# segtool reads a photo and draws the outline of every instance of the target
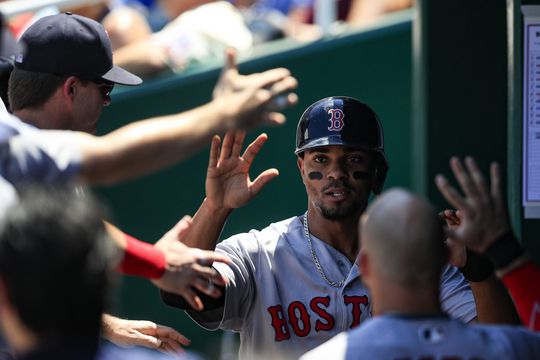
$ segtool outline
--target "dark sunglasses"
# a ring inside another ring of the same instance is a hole
[[[84,79],[91,82],[97,85],[98,89],[100,92],[102,96],[104,102],[104,106],[110,105],[111,101],[110,95],[114,88],[114,83],[106,81],[100,78],[95,78],[97,79]]]
[[[110,83],[101,81],[100,82],[96,82],[92,81],[98,86],[98,89],[101,93],[104,100],[104,105],[106,106],[110,104],[111,100],[110,95],[114,87],[114,83]]]

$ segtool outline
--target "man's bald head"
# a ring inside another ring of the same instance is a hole
[[[373,270],[380,276],[397,284],[410,287],[425,286],[438,286],[441,268],[445,261],[445,253],[443,232],[436,211],[427,201],[403,189],[394,189],[386,192],[370,205],[361,220],[359,229],[362,249],[370,258]]]

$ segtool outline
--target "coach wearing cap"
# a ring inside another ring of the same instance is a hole
[[[276,69],[246,77],[238,75],[234,66],[225,72],[235,76],[220,80],[220,97],[203,106],[188,112],[131,124],[104,136],[97,137],[80,132],[94,132],[102,107],[110,103],[110,92],[114,84],[135,85],[142,81],[136,76],[112,64],[111,44],[101,24],[87,18],[67,13],[41,18],[25,32],[20,40],[25,51],[15,56],[15,68],[10,78],[9,91],[11,109],[15,115],[24,121],[42,129],[79,130],[70,133],[68,142],[78,144],[71,147],[71,152],[80,152],[69,157],[70,175],[76,174],[86,182],[92,184],[112,183],[147,173],[181,160],[202,146],[216,133],[223,133],[232,128],[249,128],[265,123],[281,123],[284,119],[273,104],[276,97],[294,88],[296,81],[286,69]],[[161,271],[153,281],[158,286],[184,295],[189,302],[196,305],[197,296],[187,295],[187,290],[213,274],[191,269],[199,266],[201,253],[175,244],[158,247],[164,253]],[[29,176],[23,170],[8,174],[2,169],[1,175],[15,187]],[[57,153],[43,151],[47,155],[29,163],[32,167]],[[286,104],[281,103],[281,107],[296,102],[293,94]],[[125,239],[120,232],[119,244],[125,247]],[[184,275],[177,273],[182,268],[190,268]],[[16,125],[27,133],[28,127]],[[211,253],[205,253],[206,259],[211,259]],[[238,88],[237,80],[245,82]],[[35,174],[39,181],[47,181]],[[22,163],[14,168],[23,169]]]

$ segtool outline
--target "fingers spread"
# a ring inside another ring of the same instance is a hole
[[[161,342],[167,343],[177,350],[181,350],[180,345],[187,346],[189,345],[191,341],[183,335],[174,329],[166,326],[158,325],[157,328],[157,336],[163,341]]]
[[[219,153],[219,147],[221,140],[219,136],[215,135],[212,139],[210,153],[209,163],[208,168],[211,169],[216,168],[218,163]]]
[[[486,181],[476,163],[472,157],[466,157],[465,163],[470,174],[474,185],[478,194],[482,197],[488,196],[488,191]]]
[[[219,161],[224,161],[230,157],[231,156],[232,148],[234,142],[235,136],[235,132],[233,131],[228,131],[225,136],[223,142],[221,149],[221,151]]]
[[[236,157],[240,156],[240,153],[242,149],[246,134],[246,132],[244,131],[238,131],[234,139],[234,142],[231,155],[234,157]]]
[[[136,346],[141,346],[154,349],[158,349],[161,346],[162,342],[161,340],[153,336],[144,334],[139,332],[140,333],[131,334],[133,335],[131,338],[131,343],[125,345]]]
[[[465,209],[467,205],[466,205],[465,201],[462,197],[448,182],[445,177],[441,175],[437,175],[435,179],[436,184],[439,190],[446,200],[455,207],[459,209]]]
[[[277,68],[269,70],[264,72],[255,74],[248,75],[248,79],[251,85],[257,88],[269,88],[276,83],[291,76],[291,74],[289,70],[285,68]]]
[[[460,160],[456,157],[451,157],[450,164],[453,172],[460,185],[461,189],[467,197],[473,198],[477,198],[478,194],[477,190],[471,178],[467,172],[464,168]]]
[[[284,124],[286,120],[286,118],[283,114],[275,112],[269,112],[271,113],[267,113],[264,119],[264,124],[270,126],[279,126]]]
[[[491,187],[491,194],[496,208],[500,211],[507,208],[506,207],[502,190],[502,187],[499,167],[498,163],[495,162],[490,165]]]
[[[298,86],[298,81],[294,78],[290,76],[280,81],[273,84],[270,88],[270,92],[273,97],[283,93],[288,92],[294,89]]]
[[[277,169],[268,169],[264,171],[253,181],[253,182],[250,187],[251,192],[252,196],[254,196],[258,194],[266,184],[275,178],[279,175],[279,173]]]
[[[267,141],[267,135],[263,133],[256,138],[246,149],[242,157],[247,164],[251,165],[254,159],[261,149],[266,141]]]

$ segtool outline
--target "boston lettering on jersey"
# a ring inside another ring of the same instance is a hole
[[[298,337],[306,337],[313,329],[317,332],[333,330],[335,325],[335,319],[333,315],[327,311],[331,301],[329,296],[324,297],[316,297],[311,300],[309,304],[305,304],[300,301],[292,301],[285,310],[281,304],[268,307],[267,310],[271,316],[271,325],[275,331],[275,341],[282,341],[290,339],[291,331]],[[360,305],[367,307],[368,303],[368,296],[344,296],[343,300],[346,305],[351,305],[352,318],[350,329],[359,325],[362,312]],[[312,330],[311,320],[312,316],[317,316]]]

